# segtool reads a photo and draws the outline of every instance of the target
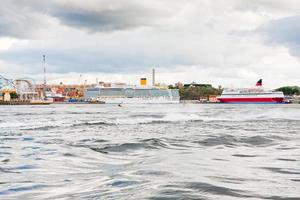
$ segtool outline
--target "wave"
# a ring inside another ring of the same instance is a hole
[[[82,122],[70,125],[74,127],[82,126],[86,126],[101,125],[115,125],[115,123],[108,122],[102,121],[92,121],[88,122]]]
[[[89,114],[93,114],[91,115],[98,114],[104,114],[107,112],[80,112],[70,111],[72,112],[67,112],[64,114],[72,114],[76,115]]]
[[[20,128],[20,130],[31,131],[45,131],[58,128],[61,128],[66,127],[64,128],[71,127],[89,126],[102,125],[115,125],[115,123],[106,122],[102,121],[91,121],[89,122],[85,122],[73,123],[67,124],[69,123],[50,123],[46,125],[43,125],[46,123],[44,123],[40,125],[34,124],[16,123],[18,124],[12,123],[0,124],[0,128],[4,128],[2,127],[9,128]]]
[[[258,157],[258,155],[254,155],[242,154],[234,154],[231,156],[238,157],[242,157],[247,158]]]
[[[297,169],[291,169],[271,167],[261,167],[261,169],[264,169],[269,171],[278,173],[283,174],[299,175],[300,175],[300,172],[298,171],[295,170]]]
[[[275,144],[275,139],[270,139],[272,138],[256,135],[258,136],[244,137],[238,137],[230,135],[224,135],[220,136],[213,136],[200,141],[196,141],[194,142],[204,146],[218,146],[222,145],[227,146],[253,146],[262,147],[271,145]]]
[[[128,117],[127,116],[119,117],[115,119],[107,119],[96,121],[86,121],[70,122],[58,121],[49,123],[42,122],[30,124],[23,122],[0,122],[0,128],[20,128],[20,130],[27,130],[38,131],[36,130],[43,131],[57,128],[66,127],[71,127],[94,126],[99,126],[104,125],[102,126],[125,125],[148,124],[178,123],[176,122],[199,122],[203,121],[199,115],[193,114],[189,114],[171,113],[166,115],[132,115]]]
[[[214,199],[226,199],[230,198],[246,199],[250,198],[272,200],[270,199],[283,200],[298,200],[298,197],[282,196],[273,196],[258,194],[254,192],[247,190],[236,189],[228,187],[222,186],[217,185],[205,182],[176,182],[171,184],[163,185],[158,189],[158,193],[154,196],[148,198],[152,200],[165,199],[205,199],[203,195],[209,194],[217,197]]]
[[[249,198],[253,197],[248,191],[233,189],[226,187],[219,186],[208,183],[202,182],[182,182],[178,183],[175,183],[161,186],[158,195],[152,197],[149,199],[204,199],[200,197],[202,193],[208,194],[222,196],[225,198],[227,197],[244,198]]]
[[[133,124],[152,124],[169,123],[186,122],[191,121],[189,122],[196,121],[203,121],[199,115],[193,114],[189,114],[173,113],[169,113],[169,114],[161,116],[162,115],[145,115],[145,117],[133,118],[117,119],[116,122],[117,125],[128,124],[128,125]]]
[[[141,140],[137,142],[128,143],[114,144],[110,144],[106,146],[100,148],[98,147],[88,147],[92,150],[102,153],[118,153],[132,151],[143,149],[155,149],[166,148],[170,148],[170,147],[167,143],[162,140],[154,138],[149,138],[151,139],[147,139]]]
[[[17,128],[22,130],[43,131],[64,127],[73,127],[96,126],[110,126],[148,124],[168,124],[194,122],[203,122],[208,125],[213,126],[213,122],[217,123],[222,122],[226,123],[229,122],[253,122],[258,123],[256,122],[293,123],[297,123],[300,121],[297,119],[271,118],[270,119],[260,118],[253,118],[252,116],[234,117],[217,116],[211,117],[199,114],[191,113],[171,113],[164,114],[142,114],[121,115],[114,118],[104,118],[100,120],[81,120],[75,121],[71,119],[64,119],[51,122],[33,122],[29,123],[23,122],[0,122],[0,128],[10,128],[12,129]]]
[[[143,117],[141,118],[146,117],[156,118],[160,119],[164,117],[166,115],[162,114],[133,114],[129,116],[133,118],[138,118]]]
[[[26,131],[34,130],[32,131],[36,130],[40,130],[44,131],[52,129],[61,127],[62,126],[54,125],[49,125],[45,126],[38,127],[28,128],[23,128],[20,130],[28,130]]]
[[[47,187],[46,185],[40,184],[33,184],[35,185],[26,186],[12,187],[8,189],[0,191],[0,196],[12,194],[18,192],[28,192],[30,191],[39,189]]]
[[[91,148],[96,147],[103,144],[103,143],[107,143],[108,141],[109,140],[100,139],[96,139],[93,138],[89,139],[84,139],[74,142],[68,142],[67,145],[75,147],[84,147]]]

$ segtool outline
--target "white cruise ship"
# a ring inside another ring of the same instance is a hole
[[[85,92],[85,99],[89,101],[101,101],[106,103],[123,104],[121,103],[128,104],[137,104],[144,103],[151,104],[174,103],[180,103],[179,91],[176,89],[166,89],[155,87],[97,87],[95,88],[87,88]]]

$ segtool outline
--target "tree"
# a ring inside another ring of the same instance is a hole
[[[300,95],[300,87],[296,86],[283,86],[285,87],[281,87],[275,90],[277,91],[281,91],[285,94],[283,95],[289,95],[287,96],[292,95]]]
[[[211,95],[220,95],[222,92],[222,88],[220,87],[217,89],[211,86],[191,86],[189,87],[183,87],[179,89],[180,99],[183,100],[198,100],[201,98],[207,98]]]
[[[175,87],[171,84],[172,85],[168,85],[168,89],[178,89]]]
[[[19,97],[19,96],[16,92],[12,92],[10,93],[11,99],[18,99]]]

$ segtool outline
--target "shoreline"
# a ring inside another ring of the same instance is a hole
[[[1,105],[5,106],[24,105],[53,105],[51,104],[58,105],[81,105],[102,104],[109,104],[111,103],[99,102],[43,102],[39,103],[27,101],[0,101],[0,107]],[[223,105],[234,104],[254,104],[252,105],[259,104],[300,104],[300,102],[293,102],[275,103],[263,103],[265,102],[259,103],[230,103],[212,102],[201,102],[194,100],[185,100],[181,101],[177,104],[219,104]]]

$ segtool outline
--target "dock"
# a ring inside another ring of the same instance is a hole
[[[16,100],[6,101],[0,100],[0,105],[28,105],[32,104],[30,102],[30,100]]]
[[[16,100],[6,101],[0,100],[0,105],[48,105],[52,103],[49,102],[38,101],[22,100]]]

